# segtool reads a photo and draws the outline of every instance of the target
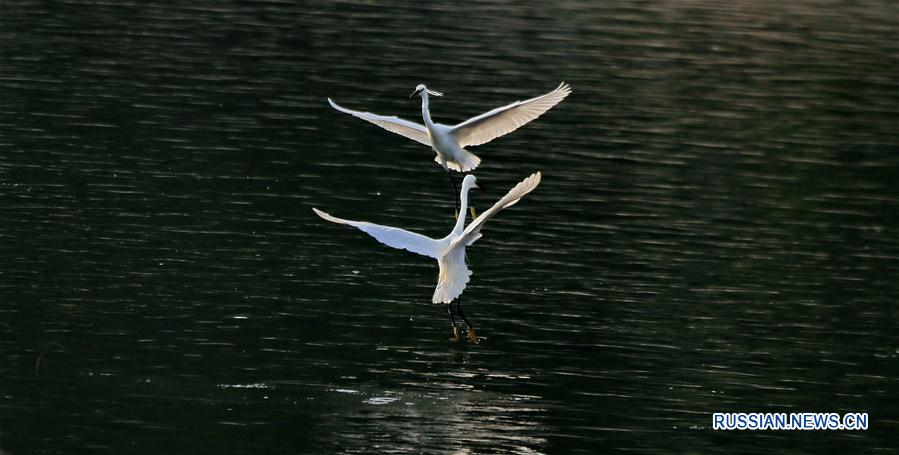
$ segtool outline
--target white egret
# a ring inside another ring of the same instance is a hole
[[[379,225],[367,222],[354,221],[337,218],[315,208],[312,210],[320,217],[331,222],[353,226],[368,234],[387,246],[408,251],[436,259],[439,267],[438,281],[432,299],[432,303],[442,303],[450,305],[448,309],[453,325],[453,340],[459,341],[458,332],[453,315],[452,302],[461,296],[472,274],[465,263],[465,248],[471,245],[482,236],[480,232],[485,222],[490,219],[498,212],[517,203],[521,198],[536,188],[541,181],[541,173],[537,172],[520,182],[489,209],[465,226],[469,190],[477,187],[475,176],[469,174],[464,178],[460,195],[461,207],[454,228],[445,238],[435,239],[398,228]],[[457,302],[457,312],[465,321],[468,326],[467,336],[470,342],[477,343],[478,339],[472,326],[462,312],[460,304]]]
[[[436,153],[435,161],[442,166],[447,173],[453,186],[454,199],[458,191],[450,171],[467,172],[476,169],[482,159],[467,150],[464,147],[481,145],[515,130],[540,116],[567,97],[571,92],[570,86],[563,82],[555,89],[543,95],[523,101],[518,101],[482,114],[455,125],[447,125],[433,122],[429,110],[429,95],[442,96],[442,93],[428,89],[424,84],[419,84],[409,98],[420,96],[424,125],[394,116],[384,116],[368,112],[356,111],[339,106],[328,97],[328,102],[335,109],[370,122],[387,130],[431,147]],[[455,202],[457,211],[460,202],[456,198]]]

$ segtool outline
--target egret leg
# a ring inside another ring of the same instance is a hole
[[[462,300],[461,295],[457,300],[457,312],[462,318],[465,322],[468,327],[467,336],[469,343],[479,344],[479,340],[472,325],[465,315],[462,309]]]
[[[456,183],[452,176],[451,172],[447,167],[446,171],[452,186],[455,206],[456,217],[458,217],[460,208],[459,193]]]
[[[448,304],[448,311],[453,329],[453,335],[450,339],[451,341],[458,342],[460,341],[458,326],[457,327],[452,306],[452,302]]]

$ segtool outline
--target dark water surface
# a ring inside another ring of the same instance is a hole
[[[0,452],[7,455],[59,453],[672,453],[884,453],[897,449],[899,423],[899,44],[894,1],[766,1],[443,2],[83,2],[0,2]],[[508,102],[546,92],[564,79],[575,93],[546,116],[519,131],[473,150],[485,160],[476,173],[491,191],[474,197],[482,210],[533,170],[545,173],[539,189],[486,227],[484,239],[468,252],[474,276],[465,294],[467,311],[487,341],[477,346],[451,344],[445,309],[429,303],[438,270],[430,260],[379,245],[360,233],[321,221],[310,208],[443,236],[453,224],[449,184],[427,148],[329,109],[328,96],[349,107],[419,119],[418,103],[406,97],[420,81],[447,95],[431,102],[436,117],[450,123]],[[714,411],[857,411],[871,414],[868,432],[715,432],[709,429]]]

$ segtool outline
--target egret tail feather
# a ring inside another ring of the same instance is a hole
[[[438,260],[439,268],[438,283],[433,296],[432,303],[449,303],[461,295],[470,280],[472,273],[465,264],[464,255],[464,248],[459,248],[452,251]]]
[[[457,160],[453,160],[447,159],[446,166],[450,169],[457,172],[471,172],[479,166],[481,159],[476,155],[463,149],[460,154],[461,158]],[[439,165],[441,162],[440,157],[436,157],[435,160]]]

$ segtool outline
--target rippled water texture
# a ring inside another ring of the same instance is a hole
[[[5,455],[64,453],[748,453],[884,453],[896,448],[899,431],[899,234],[899,49],[894,1],[732,1],[372,2],[74,2],[0,2],[0,451]],[[468,255],[474,275],[465,295],[466,312],[486,340],[478,347],[452,343],[445,308],[429,304],[437,272],[435,264],[313,216],[313,205],[340,216],[409,228],[435,237],[446,234],[453,223],[450,187],[429,149],[328,108],[326,96],[348,107],[419,119],[419,105],[406,97],[420,81],[446,94],[430,106],[438,120],[452,123],[508,102],[546,92],[563,80],[573,85],[573,96],[522,130],[474,149],[484,160],[476,175],[491,191],[473,196],[483,210],[526,174],[543,171],[541,187],[490,223]],[[714,411],[859,411],[871,414],[868,432],[715,432],[709,429]]]

